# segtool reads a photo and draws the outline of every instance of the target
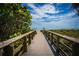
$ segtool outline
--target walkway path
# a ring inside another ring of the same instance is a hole
[[[43,34],[41,33],[43,32],[37,31],[37,33],[32,41],[30,45],[29,45],[27,50],[29,50],[27,52],[22,55],[24,56],[52,56],[53,54],[50,48],[50,47],[47,42]]]

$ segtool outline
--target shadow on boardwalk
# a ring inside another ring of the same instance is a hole
[[[50,47],[47,42],[43,34],[41,33],[43,32],[37,31],[37,33],[32,41],[31,45],[28,46],[28,51],[23,54],[23,56],[53,56],[54,55],[51,50]]]

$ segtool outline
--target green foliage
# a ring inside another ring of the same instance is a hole
[[[7,4],[0,4],[0,40],[3,41],[10,38],[14,37],[27,32],[31,30],[31,26],[30,28],[31,24],[32,15],[31,17],[30,12],[27,8],[28,7],[22,7],[21,4],[16,4],[18,3],[12,4],[13,3],[9,3]]]
[[[66,30],[64,29],[62,30],[52,30],[52,31],[65,35],[72,37],[79,38],[79,30],[75,29]]]

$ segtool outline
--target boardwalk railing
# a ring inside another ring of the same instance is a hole
[[[24,34],[16,37],[8,40],[6,41],[0,42],[0,55],[8,56],[21,55],[25,52],[27,52],[27,45],[30,45],[31,43],[31,41],[36,33],[36,31],[32,31],[28,33],[26,33]]]
[[[59,55],[68,56],[79,56],[79,39],[74,38],[64,35],[63,35],[50,31],[42,30],[44,31],[42,31],[45,36],[45,37],[47,40],[51,48],[51,49],[55,55]]]

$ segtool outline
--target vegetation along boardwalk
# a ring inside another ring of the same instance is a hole
[[[51,50],[50,47],[47,42],[43,34],[41,33],[43,32],[37,31],[37,33],[31,43],[30,46],[29,45],[27,50],[29,50],[22,55],[25,56],[27,55],[30,56],[47,56],[45,55],[50,56],[54,55]]]

